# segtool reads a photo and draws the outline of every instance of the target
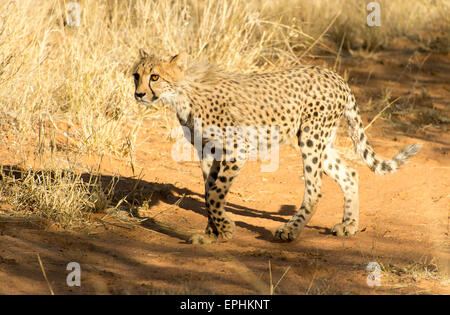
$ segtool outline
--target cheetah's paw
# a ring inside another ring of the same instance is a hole
[[[358,225],[356,222],[353,222],[349,223],[340,223],[335,225],[332,229],[332,233],[336,235],[337,236],[350,236],[356,234],[358,230]]]
[[[296,239],[299,235],[300,231],[293,226],[289,224],[286,224],[278,228],[274,235],[275,239],[282,241],[292,241]]]
[[[219,231],[219,238],[223,241],[227,241],[232,239],[234,235],[235,231],[235,224],[233,221],[229,221],[229,223],[226,227]]]
[[[217,238],[215,235],[201,234],[194,234],[189,238],[187,242],[193,244],[210,244],[215,243],[217,242]]]

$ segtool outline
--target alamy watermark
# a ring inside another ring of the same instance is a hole
[[[81,267],[79,263],[75,262],[71,262],[67,264],[66,270],[71,272],[67,275],[66,280],[66,284],[70,287],[77,286],[81,286]]]
[[[370,27],[377,26],[381,26],[381,11],[380,4],[377,2],[369,2],[366,7],[366,10],[371,12],[367,15],[366,21],[368,26]]]
[[[79,3],[77,2],[69,2],[66,7],[67,13],[67,25],[70,27],[79,27],[81,22],[81,8]]]
[[[273,172],[277,170],[279,165],[279,143],[280,135],[278,126],[228,126],[224,129],[217,126],[210,125],[202,128],[202,119],[195,118],[194,121],[194,126],[193,130],[185,126],[178,126],[171,132],[177,134],[181,128],[184,135],[183,139],[177,141],[173,146],[171,152],[172,159],[175,161],[198,161],[202,159],[229,161],[235,160],[240,161],[259,161],[269,163],[261,165],[261,172]]]
[[[366,267],[366,271],[370,272],[369,273],[367,277],[366,282],[369,287],[377,287],[381,286],[381,269],[380,265],[376,262],[370,262]]]

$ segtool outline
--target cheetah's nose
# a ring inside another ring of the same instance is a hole
[[[136,91],[135,96],[135,98],[138,99],[140,99],[144,97],[146,93],[137,93]]]

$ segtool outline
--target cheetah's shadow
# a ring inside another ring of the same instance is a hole
[[[150,209],[160,203],[164,203],[170,205],[176,205],[182,209],[192,211],[205,217],[205,227],[207,219],[203,193],[199,193],[186,188],[180,188],[171,184],[151,182],[136,178],[130,177],[113,176],[100,174],[83,173],[80,177],[87,182],[91,182],[98,180],[100,184],[105,191],[112,191],[110,198],[111,207],[125,201],[130,205],[130,211],[133,216],[140,218],[137,208],[145,204]],[[225,210],[236,215],[247,217],[260,218],[280,222],[280,226],[289,220],[283,216],[292,216],[296,211],[296,206],[290,205],[282,205],[277,213],[271,213],[228,202],[225,208]],[[169,227],[154,220],[146,220],[141,223],[142,227],[149,229],[187,241],[190,236],[188,233],[176,230]],[[262,226],[256,226],[243,221],[235,221],[237,226],[248,230],[257,234],[256,238],[272,242],[276,242],[273,237],[273,232]],[[30,175],[30,171],[11,165],[1,165],[0,180],[1,181],[10,176],[16,180],[23,180]],[[38,177],[45,173],[53,178],[54,176],[52,170],[33,170],[33,176]],[[326,228],[314,226],[307,226],[305,227],[321,230],[320,234],[331,234],[330,230]],[[111,190],[111,184],[115,188]],[[180,195],[184,197],[180,201]]]
[[[280,222],[281,225],[287,222],[292,215],[297,211],[297,207],[293,205],[282,205],[276,214],[251,208],[233,203],[227,202],[225,209],[227,212],[246,217],[260,218]],[[207,220],[206,209],[204,203],[203,194],[191,191],[189,192],[178,205],[181,209],[192,211],[205,217],[205,227]],[[243,221],[235,221],[236,226],[243,228],[258,234],[257,239],[278,243],[280,241],[274,240],[274,233],[263,226],[256,226]],[[319,230],[319,234],[329,235],[333,234],[329,228],[316,226],[311,226],[307,225],[306,228]],[[176,198],[171,200],[168,197],[167,203],[174,204],[180,199]],[[288,216],[288,218],[282,217],[284,216]]]
[[[180,188],[171,184],[150,182],[134,178],[126,177],[112,178],[114,177],[102,175],[102,183],[106,188],[112,180],[117,179],[112,200],[114,202],[118,202],[124,198],[130,203],[137,207],[146,202],[151,212],[151,208],[159,203],[164,203],[168,205],[175,205],[182,209],[194,212],[205,217],[205,227],[207,222],[207,214],[204,202],[204,197],[203,193],[196,192],[186,188]],[[241,216],[246,217],[260,218],[280,222],[280,225],[286,223],[293,214],[297,211],[297,207],[293,205],[283,205],[276,214],[251,208],[234,203],[226,202],[225,210],[230,213]],[[189,233],[170,228],[170,227],[152,220],[148,220],[141,223],[143,227],[174,237],[178,238],[186,242],[191,235]],[[273,232],[262,226],[258,226],[242,221],[234,221],[237,226],[258,234],[255,238],[271,242],[279,242],[274,239]],[[312,226],[305,227],[320,230],[319,234],[332,234],[330,229],[322,227]],[[137,212],[132,212],[133,216],[140,217]],[[83,174],[86,178],[92,176],[91,174]]]

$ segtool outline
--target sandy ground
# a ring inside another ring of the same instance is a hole
[[[304,185],[301,174],[301,160],[297,146],[290,144],[281,148],[279,169],[271,173],[262,173],[258,162],[248,162],[230,191],[227,210],[237,227],[233,241],[209,245],[190,245],[185,241],[192,233],[204,231],[206,219],[203,203],[203,181],[198,162],[174,162],[171,157],[172,142],[167,140],[166,122],[150,122],[140,136],[142,143],[136,150],[135,175],[142,170],[141,181],[134,175],[129,165],[112,159],[103,161],[102,170],[106,181],[109,175],[120,173],[123,177],[117,186],[118,194],[136,189],[149,204],[137,213],[141,219],[149,218],[137,225],[103,213],[92,215],[92,221],[98,223],[81,231],[70,231],[53,228],[41,229],[32,224],[3,217],[0,221],[0,294],[48,294],[49,290],[38,261],[38,253],[51,286],[55,294],[269,294],[271,272],[273,286],[284,275],[275,290],[277,294],[450,294],[449,279],[450,143],[448,124],[430,124],[418,129],[409,129],[416,116],[406,116],[397,125],[380,119],[366,132],[377,154],[388,159],[406,145],[417,142],[424,144],[421,152],[395,174],[376,176],[364,164],[352,159],[350,142],[343,134],[338,139],[338,145],[359,173],[360,219],[360,232],[353,237],[336,237],[330,233],[330,228],[341,220],[343,211],[343,196],[338,185],[325,175],[322,188],[323,197],[316,213],[299,238],[291,243],[280,243],[273,240],[274,231],[292,216],[301,203]],[[362,109],[370,98],[389,86],[394,97],[426,88],[427,96],[416,97],[417,106],[449,113],[450,59],[446,56],[402,51],[401,59],[392,51],[389,56],[382,55],[372,60],[342,59],[341,67],[347,69]],[[69,287],[66,283],[68,262],[78,262],[81,266],[81,287]],[[371,261],[381,265],[380,286],[370,287],[367,283],[369,272],[365,269]],[[376,113],[365,113],[364,122],[370,121]]]

